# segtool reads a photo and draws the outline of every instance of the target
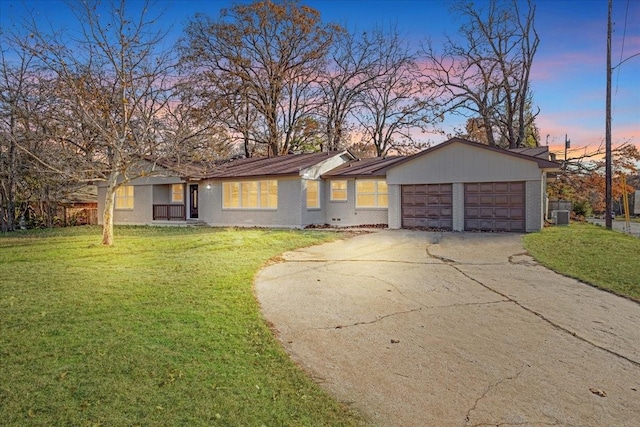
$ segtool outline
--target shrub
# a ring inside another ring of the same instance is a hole
[[[573,211],[576,216],[578,216],[587,217],[592,216],[593,212],[592,208],[589,202],[589,201],[584,200],[586,201],[577,201],[573,203]]]

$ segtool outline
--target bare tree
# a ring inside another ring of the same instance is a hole
[[[527,132],[538,113],[532,109],[532,94],[530,86],[530,72],[539,42],[539,37],[535,28],[535,5],[529,0],[525,3],[514,0],[490,0],[484,10],[473,3],[463,0],[454,4],[452,11],[460,16],[463,21],[459,31],[462,40],[448,38],[440,52],[429,42],[423,49],[427,59],[426,74],[432,82],[446,91],[448,111],[481,118],[489,146],[501,145],[500,141],[509,148],[518,148],[527,142]]]
[[[61,179],[57,173],[58,168],[65,167],[59,144],[52,143],[47,138],[47,129],[51,126],[53,107],[49,102],[47,91],[52,82],[39,73],[35,67],[36,60],[32,54],[21,48],[9,38],[2,34],[2,43],[3,49],[0,53],[0,230],[5,231],[13,231],[16,227],[18,217],[22,218],[29,207],[49,202],[51,198],[60,197],[73,183]],[[53,215],[43,215],[45,222],[51,224]],[[46,166],[37,159],[41,158],[50,159]]]
[[[363,141],[374,145],[378,156],[383,156],[392,148],[403,151],[415,149],[418,144],[415,131],[425,130],[434,124],[437,118],[435,102],[435,93],[422,78],[415,54],[401,38],[396,29],[386,32],[381,29],[375,29],[367,37],[367,44],[371,45],[373,60],[371,66],[365,72],[365,86],[358,96],[358,110],[356,117],[363,132]]]
[[[220,18],[215,20],[201,14],[195,16],[187,26],[185,39],[181,49],[183,64],[192,68],[193,73],[212,82],[212,87],[220,88],[229,83],[229,88],[209,95],[218,97],[232,92],[237,95],[227,100],[238,104],[229,107],[232,113],[231,128],[239,128],[245,139],[253,138],[256,143],[266,145],[272,155],[284,154],[294,147],[292,136],[308,118],[309,104],[317,101],[312,93],[310,84],[316,80],[332,41],[332,33],[340,28],[321,23],[319,12],[307,6],[301,6],[295,1],[274,2],[268,0],[247,4],[239,4],[222,11]],[[258,113],[255,120],[238,120],[241,111]],[[251,130],[242,127],[251,124]],[[220,104],[213,101],[210,105]]]
[[[327,66],[322,73],[320,83],[322,91],[322,102],[319,109],[321,120],[324,124],[324,137],[326,144],[322,148],[329,152],[345,147],[348,143],[347,139],[350,119],[357,108],[359,99],[367,86],[375,76],[373,70],[376,57],[375,40],[367,36],[366,32],[359,35],[355,32],[341,32],[336,35],[334,43]]]
[[[29,101],[33,89],[30,77],[30,65],[32,58],[23,52],[16,52],[17,60],[15,65],[10,64],[7,60],[4,48],[0,53],[1,57],[0,70],[0,225],[3,232],[14,230],[16,225],[16,204],[19,182],[22,178],[21,170],[23,153],[20,152],[18,144],[29,138],[29,134],[34,130],[29,121],[32,116],[32,107]],[[4,39],[1,46],[6,46]]]
[[[32,38],[24,47],[42,63],[42,73],[52,76],[51,98],[60,99],[57,130],[49,136],[73,149],[69,158],[75,162],[73,170],[67,171],[88,180],[104,180],[106,184],[105,208],[103,214],[103,245],[113,244],[113,214],[115,193],[119,186],[137,177],[155,172],[146,159],[179,159],[193,139],[184,135],[176,139],[176,132],[166,131],[172,121],[183,116],[173,111],[183,106],[179,102],[174,71],[175,61],[170,52],[159,50],[165,33],[154,30],[158,19],[148,15],[152,5],[147,2],[141,5],[141,11],[133,18],[130,5],[124,0],[114,1],[104,6],[98,1],[82,0],[68,4],[80,28],[79,34],[72,38],[68,32],[48,32],[33,20],[26,24]]]

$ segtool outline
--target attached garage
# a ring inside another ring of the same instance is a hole
[[[452,193],[452,184],[422,184],[418,185],[403,185],[401,188],[401,195],[402,227],[410,228],[417,227],[424,227],[451,230],[453,226]]]
[[[448,141],[396,162],[376,171],[380,175],[385,174],[389,190],[388,228],[417,227],[437,228],[458,231],[495,231],[528,232],[540,230],[544,224],[547,172],[557,172],[560,164],[550,161],[547,147],[537,147],[530,149],[506,150],[481,144],[458,138],[453,138]]]
[[[526,231],[526,214],[525,193],[526,189],[525,182],[490,182],[486,183],[465,183],[464,190],[464,230],[469,231],[503,231],[522,232]]]

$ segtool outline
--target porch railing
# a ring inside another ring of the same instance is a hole
[[[186,220],[185,211],[185,205],[171,204],[153,204],[153,220]]]

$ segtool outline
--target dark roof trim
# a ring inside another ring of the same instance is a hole
[[[385,173],[390,169],[396,167],[401,164],[419,157],[426,155],[450,145],[458,143],[461,144],[490,151],[504,155],[518,158],[536,163],[540,169],[547,169],[558,170],[561,168],[561,164],[559,163],[533,156],[531,156],[508,150],[479,143],[456,137],[454,137],[440,144],[436,145],[416,154],[409,156],[390,166],[383,171]]]
[[[404,156],[392,156],[388,157],[385,157],[358,159],[352,161],[338,167],[322,175],[322,178],[361,178],[384,177],[386,169],[405,158]]]

